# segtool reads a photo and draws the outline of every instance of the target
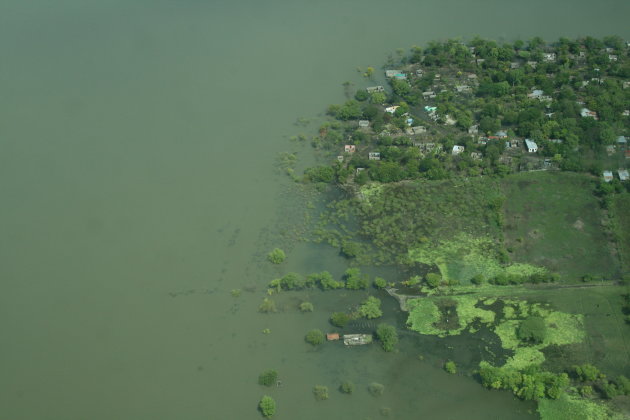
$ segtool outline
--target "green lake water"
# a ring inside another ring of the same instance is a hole
[[[276,299],[281,312],[265,316],[256,312],[268,280],[289,270],[305,273],[325,269],[339,275],[346,267],[332,250],[304,244],[292,248],[285,266],[276,269],[264,261],[264,254],[280,243],[280,235],[303,211],[289,188],[289,180],[273,169],[277,153],[295,148],[287,138],[300,132],[314,133],[317,126],[295,127],[297,117],[316,117],[330,103],[344,101],[342,83],[348,80],[365,86],[355,68],[380,65],[391,51],[436,39],[479,35],[499,39],[616,34],[629,37],[630,3],[619,0],[594,2],[530,1],[347,1],[183,1],[5,0],[0,3],[0,303],[0,420],[257,419],[256,401],[266,392],[278,401],[277,419],[377,419],[386,406],[392,419],[535,419],[535,406],[515,400],[509,393],[485,391],[472,377],[446,375],[440,365],[449,356],[474,363],[475,342],[464,338],[445,343],[405,333],[398,354],[385,354],[375,346],[349,349],[333,342],[315,351],[301,339],[310,328],[325,328],[329,313],[365,298],[361,293],[287,293]],[[259,371],[277,368],[284,386],[264,390],[255,383]],[[316,403],[310,391],[315,383],[330,387],[330,400]],[[353,396],[342,395],[334,389],[346,378],[358,385]],[[373,399],[365,389],[373,380],[386,386],[384,396]],[[299,314],[296,305],[306,297],[316,305],[314,314]],[[393,301],[384,298],[390,322],[403,320]],[[229,294],[234,288],[245,289],[238,299]]]

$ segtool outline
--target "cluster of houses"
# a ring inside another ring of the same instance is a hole
[[[619,177],[620,181],[629,181],[630,177],[628,170],[620,168],[617,172]],[[609,170],[605,170],[607,171],[603,171],[603,177],[605,182],[612,182],[614,178],[613,173],[613,171]]]

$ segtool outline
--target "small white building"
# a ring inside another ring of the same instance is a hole
[[[380,86],[377,86],[367,87],[366,90],[368,93],[384,92],[384,87],[379,85]]]
[[[397,108],[398,110],[399,106],[391,106],[386,108],[385,107],[385,112],[389,113],[394,114]]]
[[[359,120],[358,124],[360,128],[365,128],[369,127],[369,120]]]
[[[603,171],[603,177],[605,182],[611,182],[613,179],[613,172],[611,171]]]
[[[388,78],[393,78],[397,75],[402,74],[402,72],[401,70],[393,69],[388,69],[390,70],[385,70],[385,76]]]
[[[592,111],[587,108],[582,108],[580,114],[583,117],[588,117],[596,119],[598,119],[597,114],[595,111]]]
[[[527,149],[529,153],[535,153],[538,151],[538,147],[536,143],[532,140],[528,139],[525,139],[525,144]]]
[[[621,181],[626,181],[630,179],[630,175],[627,169],[619,169],[618,172],[619,177]]]
[[[374,160],[379,161],[380,159],[380,153],[378,152],[371,152],[368,154],[369,160]]]
[[[344,152],[347,153],[354,153],[356,150],[356,146],[354,145],[345,145],[344,148]]]
[[[543,56],[543,61],[548,62],[552,62],[556,61],[556,54],[554,53],[544,53]]]
[[[465,148],[464,146],[456,145],[454,145],[452,151],[452,155],[458,155],[464,152]]]
[[[478,134],[478,125],[473,125],[468,128],[468,133],[472,135]]]

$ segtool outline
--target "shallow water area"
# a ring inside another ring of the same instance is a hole
[[[314,349],[302,339],[310,328],[327,329],[329,313],[365,299],[365,292],[291,292],[275,296],[279,312],[267,315],[257,312],[270,280],[291,270],[304,274],[327,269],[338,276],[347,268],[334,250],[296,243],[287,221],[302,220],[304,202],[288,186],[291,181],[273,166],[279,152],[296,150],[301,160],[309,150],[287,140],[297,133],[315,134],[318,124],[294,125],[299,117],[316,118],[328,104],[345,100],[342,83],[350,79],[358,87],[368,86],[355,68],[379,65],[392,50],[440,38],[479,35],[501,39],[614,34],[629,36],[626,22],[630,5],[619,1],[566,3],[558,1],[461,3],[453,1],[317,2],[274,0],[269,2],[70,0],[52,2],[5,0],[0,5],[0,85],[3,89],[0,105],[0,263],[1,282],[0,419],[258,419],[257,402],[267,392],[278,401],[277,419],[420,418],[444,419],[535,418],[533,405],[516,400],[510,393],[485,391],[471,376],[445,374],[438,356],[419,361],[417,355],[438,353],[422,349],[423,338],[403,334],[398,353],[386,354],[376,345],[350,349],[333,342]],[[283,386],[267,389],[256,384],[257,375],[265,369],[278,369]],[[278,268],[265,261],[265,254],[277,246],[288,248],[288,261]],[[316,384],[329,386],[330,400],[315,402],[311,389]],[[354,396],[342,395],[336,388],[346,377],[357,385]],[[374,380],[385,385],[384,395],[374,399],[365,388]],[[393,299],[386,302],[389,322],[402,324]],[[314,313],[301,314],[296,306],[305,298],[314,303]],[[240,297],[232,297],[232,289],[242,289]]]

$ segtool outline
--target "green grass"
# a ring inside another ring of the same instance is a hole
[[[556,400],[544,399],[538,402],[538,412],[541,416],[541,420],[604,420],[617,419],[621,420],[623,417],[614,415],[605,405],[597,403],[581,398],[564,394]]]
[[[615,222],[617,237],[619,244],[619,249],[625,272],[630,272],[630,214],[627,209],[630,209],[630,194],[622,194],[615,196],[613,209],[615,217]]]
[[[602,226],[603,214],[597,199],[593,194],[595,180],[587,175],[562,172],[560,173],[537,172],[517,174],[506,178],[501,185],[507,198],[505,206],[505,230],[506,248],[513,250],[512,257],[514,261],[545,267],[551,271],[561,274],[563,281],[574,282],[586,274],[599,275],[606,277],[615,277],[619,271],[618,264],[611,254],[611,245]]]

